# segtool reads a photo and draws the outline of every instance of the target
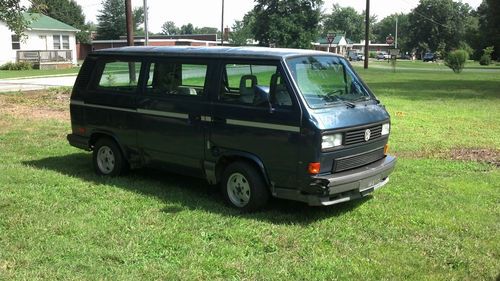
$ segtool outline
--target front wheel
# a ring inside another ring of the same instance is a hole
[[[115,176],[119,175],[125,171],[127,166],[126,161],[123,157],[122,153],[118,146],[113,140],[106,138],[100,138],[96,143],[93,150],[93,164],[95,172],[99,175]]]
[[[264,207],[269,199],[269,192],[260,172],[255,169],[252,165],[242,162],[236,162],[229,165],[224,172],[221,184],[221,189],[227,203],[231,206],[244,211],[254,211]]]

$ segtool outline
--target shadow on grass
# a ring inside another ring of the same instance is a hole
[[[98,176],[94,173],[91,164],[91,154],[77,153],[64,156],[50,157],[38,160],[26,161],[21,164],[40,169],[47,169],[95,184],[105,184],[148,196],[153,196],[160,199],[167,204],[161,211],[171,214],[177,213],[186,209],[193,210],[203,210],[229,216],[235,216],[278,224],[302,224],[306,225],[320,220],[341,215],[350,211],[370,200],[370,196],[354,201],[326,207],[310,207],[303,203],[272,198],[265,210],[250,214],[241,213],[234,209],[226,206],[218,189],[210,185],[204,180],[180,175],[154,169],[145,169],[133,170],[126,176],[114,178]]]
[[[438,100],[451,99],[455,100],[470,99],[480,99],[491,100],[497,102],[500,97],[497,90],[500,86],[500,81],[470,80],[442,80],[438,81],[420,80],[409,80],[402,82],[370,82],[369,87],[373,89],[376,94],[411,100]],[[384,93],[388,89],[395,91],[388,94]]]

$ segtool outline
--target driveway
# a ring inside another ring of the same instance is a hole
[[[37,90],[52,87],[69,86],[73,86],[77,75],[72,75],[70,76],[42,77],[38,78],[28,78],[6,79],[0,79],[0,92],[6,92],[26,90]]]

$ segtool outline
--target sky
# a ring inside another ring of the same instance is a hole
[[[215,27],[220,29],[221,21],[222,0],[146,0],[149,7],[149,31],[156,33],[161,31],[162,24],[167,21],[173,21],[179,27],[190,22],[196,27]],[[378,21],[389,15],[395,13],[408,13],[419,4],[419,0],[370,0],[370,14],[378,16]],[[241,20],[245,14],[253,8],[254,4],[254,0],[225,0],[224,25],[231,27],[236,20]],[[101,8],[101,4],[102,0],[75,0],[82,7],[87,21],[92,21],[97,24],[96,16]],[[329,13],[334,3],[344,7],[351,6],[361,13],[365,8],[366,4],[366,0],[324,0],[323,10]],[[469,4],[472,8],[476,9],[483,0],[462,0],[461,2]],[[132,6],[137,7],[143,5],[143,0],[132,0]]]

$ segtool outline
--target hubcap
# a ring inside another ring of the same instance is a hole
[[[248,181],[244,175],[240,173],[233,173],[229,178],[227,184],[227,190],[228,196],[230,200],[235,206],[239,207],[243,207],[249,203],[250,197],[250,185]]]
[[[115,164],[115,157],[112,150],[107,146],[103,146],[98,150],[97,155],[97,164],[100,171],[104,174],[108,174],[112,172],[114,168]]]

